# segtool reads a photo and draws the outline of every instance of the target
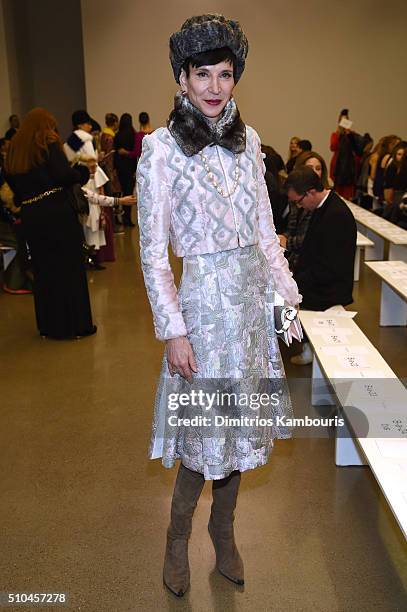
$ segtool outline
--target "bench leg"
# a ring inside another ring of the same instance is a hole
[[[360,267],[360,257],[361,247],[356,246],[356,248],[354,264],[354,281],[359,281]]]
[[[337,427],[335,433],[335,462],[337,466],[354,466],[367,465],[362,453],[359,450],[354,440],[351,436],[348,428],[346,422],[343,427]],[[341,436],[338,436],[338,432],[340,432]]]
[[[311,403],[313,406],[324,405],[336,405],[336,403],[333,399],[332,394],[328,385],[327,385],[325,377],[321,370],[317,359],[314,352],[312,367],[312,388]]]
[[[407,303],[389,287],[386,283],[382,281],[381,296],[380,321],[380,326],[406,326],[407,322]]]
[[[389,255],[388,259],[392,261],[402,261],[407,262],[407,245],[401,245],[391,244],[390,242],[389,251]]]
[[[365,261],[376,260],[384,260],[384,240],[379,236],[373,232],[368,229],[365,233],[366,237],[367,237],[374,242],[374,246],[370,247],[365,247]]]

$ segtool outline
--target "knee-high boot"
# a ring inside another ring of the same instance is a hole
[[[213,500],[208,528],[216,553],[216,565],[219,572],[227,578],[239,585],[244,584],[244,571],[243,562],[238,551],[235,543],[233,526],[234,514],[241,477],[240,471],[234,471],[225,479],[214,481],[212,490]]]
[[[171,521],[167,531],[167,543],[164,563],[163,576],[164,583],[173,593],[179,597],[183,596],[189,586],[190,580],[190,573],[188,557],[188,542],[192,528],[192,517],[205,482],[203,475],[188,469],[181,463],[178,472],[173,495],[171,509]]]

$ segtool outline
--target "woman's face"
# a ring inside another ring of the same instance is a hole
[[[215,65],[203,66],[198,68],[190,66],[190,73],[188,78],[184,70],[182,70],[180,78],[180,83],[183,91],[185,91],[191,103],[203,113],[211,122],[215,123],[219,118],[224,108],[231,97],[235,84],[233,74],[233,65],[229,62],[224,61]]]
[[[396,151],[395,159],[399,164],[402,160],[405,149],[403,148],[401,148]]]
[[[305,161],[305,165],[311,167],[314,171],[319,177],[320,178],[322,178],[322,167],[321,163],[317,158],[313,157],[310,158]]]
[[[298,142],[300,142],[295,138],[293,139],[291,139],[289,146],[289,147],[291,154],[296,155],[300,150],[298,146]]]

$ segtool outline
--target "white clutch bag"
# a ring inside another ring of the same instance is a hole
[[[291,306],[285,304],[284,298],[275,292],[274,314],[275,324],[275,331],[278,337],[282,339],[288,347],[293,341],[293,338],[301,342],[303,338],[303,333],[300,321],[299,321],[297,309]]]

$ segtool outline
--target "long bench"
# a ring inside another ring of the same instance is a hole
[[[300,319],[314,351],[312,378],[312,405],[324,405],[334,404],[345,418],[345,426],[336,428],[335,447],[335,461],[337,466],[369,465],[405,537],[407,538],[407,390],[377,350],[345,311],[328,311],[322,312],[300,311]]]
[[[407,326],[407,263],[400,261],[384,261],[382,262],[365,262],[370,269],[381,278],[382,282],[381,293],[380,321],[381,326]]]
[[[365,260],[384,260],[384,245],[386,241],[389,245],[388,260],[398,260],[407,261],[407,230],[403,229],[375,214],[347,200],[344,200],[350,209],[356,221],[358,230],[360,232],[373,241],[374,245],[365,249]]]

